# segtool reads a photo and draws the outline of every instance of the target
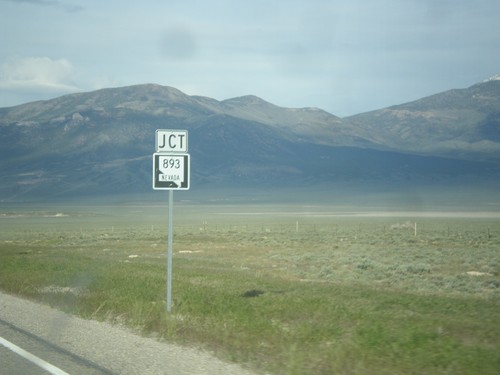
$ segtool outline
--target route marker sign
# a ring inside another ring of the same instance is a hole
[[[189,182],[190,170],[190,154],[179,154],[153,153],[153,190],[188,190],[190,186]]]
[[[187,130],[156,129],[155,148],[156,152],[153,155],[153,190],[169,190],[168,219],[167,270],[166,301],[166,307],[167,313],[171,313],[172,297],[172,251],[173,233],[173,190],[188,190],[190,186],[190,155],[187,153],[188,149],[188,134]]]
[[[155,148],[156,152],[187,153],[188,151],[188,134],[187,130],[180,130],[160,129],[156,129],[156,137]]]

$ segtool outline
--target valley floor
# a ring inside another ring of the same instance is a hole
[[[391,373],[436,374],[495,374],[499,372],[500,326],[500,265],[497,260],[500,241],[500,212],[495,205],[450,207],[437,206],[427,210],[392,205],[390,209],[373,206],[302,204],[239,203],[231,202],[203,204],[183,200],[174,203],[173,263],[173,303],[171,315],[165,312],[166,252],[167,244],[167,205],[138,200],[114,204],[77,204],[6,206],[0,207],[0,289],[7,293],[20,295],[92,321],[98,320],[126,326],[147,336],[185,347],[202,348],[226,362],[243,364],[259,373],[282,374],[387,374]],[[24,325],[30,318],[19,313]],[[50,328],[48,323],[41,326],[42,331]]]

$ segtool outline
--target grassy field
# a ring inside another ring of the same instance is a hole
[[[225,360],[241,363],[262,373],[288,374],[500,374],[500,214],[496,212],[471,213],[453,212],[359,212],[346,207],[243,205],[194,205],[177,203],[174,214],[173,303],[171,315],[165,311],[167,207],[143,205],[2,208],[0,212],[0,288],[90,319],[106,320],[131,326],[145,334],[182,344],[206,348]]]

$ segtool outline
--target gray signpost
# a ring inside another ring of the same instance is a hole
[[[157,129],[156,134],[155,148],[156,152],[153,155],[153,190],[169,190],[168,217],[168,239],[167,264],[166,310],[170,314],[172,302],[172,259],[173,225],[173,190],[188,190],[190,186],[190,155],[187,153],[188,149],[188,134],[186,130]]]

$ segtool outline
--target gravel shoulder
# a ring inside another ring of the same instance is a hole
[[[62,348],[97,364],[117,374],[156,374],[198,375],[254,375],[256,374],[235,364],[226,363],[214,357],[208,352],[157,341],[151,338],[142,337],[123,327],[115,326],[108,323],[82,319],[34,302],[0,292],[0,319],[18,327]]]

